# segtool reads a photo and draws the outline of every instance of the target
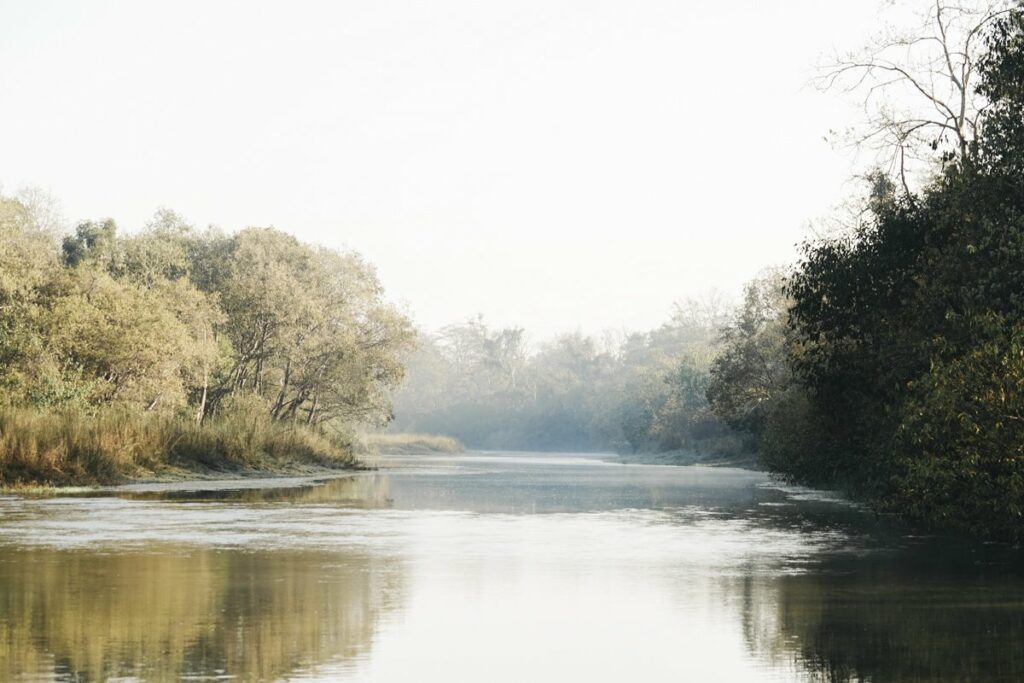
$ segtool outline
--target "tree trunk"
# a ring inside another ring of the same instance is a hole
[[[197,410],[196,419],[196,423],[201,426],[204,420],[207,401],[208,389],[208,368],[204,363],[202,393]]]
[[[272,417],[276,420],[280,418],[280,413],[283,407],[287,391],[290,383],[291,367],[291,360],[289,359],[286,364],[280,390],[271,412]]]
[[[318,395],[314,394],[313,400],[308,412],[306,423],[308,425],[312,425],[314,421],[316,411],[318,403]]]

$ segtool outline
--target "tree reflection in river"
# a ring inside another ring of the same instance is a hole
[[[211,549],[170,547],[144,553],[112,554],[45,548],[21,549],[0,555],[0,680],[12,680],[27,673],[44,679],[98,681],[122,676],[169,682],[187,676],[237,675],[244,680],[268,680],[328,663],[344,663],[369,649],[378,619],[401,599],[403,580],[399,564],[369,555],[295,550],[254,553]]]
[[[1024,600],[1024,584],[1009,549],[952,548],[948,543],[916,542],[896,551],[857,557],[837,556],[828,558],[811,572],[768,579],[747,578],[743,582],[743,619],[746,642],[752,651],[776,667],[788,664],[817,682],[844,683],[887,680],[924,682],[1024,680]]]
[[[210,488],[211,482],[158,485],[144,485],[120,489],[99,491],[99,495],[106,496],[113,494],[120,498],[131,500],[180,502],[196,502],[209,501],[252,504],[285,503],[295,505],[318,505],[325,504],[352,509],[376,509],[389,507],[392,503],[389,478],[385,475],[368,473],[363,475],[299,480],[293,485],[266,486],[266,480],[257,480],[258,487],[240,487],[237,482],[231,482],[232,488]]]

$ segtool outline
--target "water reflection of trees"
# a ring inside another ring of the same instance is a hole
[[[748,648],[771,667],[791,666],[808,680],[838,683],[869,681],[947,682],[952,681],[1024,681],[1024,582],[1018,574],[982,567],[925,566],[916,559],[881,557],[873,560],[861,557],[854,563],[834,560],[817,572],[772,578],[747,578],[741,587],[744,632]]]
[[[149,554],[109,554],[49,549],[5,551],[0,561],[0,679],[13,680],[23,674],[81,681],[98,681],[116,677],[135,677],[145,680],[176,680],[189,675],[228,675],[243,680],[272,679],[329,662],[353,659],[368,651],[378,620],[399,601],[402,578],[398,565],[378,556],[279,550],[261,553],[186,548]]]

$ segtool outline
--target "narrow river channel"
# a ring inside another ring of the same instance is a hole
[[[36,681],[171,680],[424,681],[1016,681],[1024,679],[1024,557],[1012,549],[916,536],[828,494],[783,485],[758,472],[723,468],[624,465],[600,455],[471,453],[453,457],[380,457],[378,470],[322,480],[286,479],[141,485],[59,498],[0,497],[0,679]]]

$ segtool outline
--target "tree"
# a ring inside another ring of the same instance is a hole
[[[116,223],[110,218],[103,221],[87,221],[80,223],[76,226],[74,234],[64,238],[62,245],[65,264],[74,268],[85,261],[91,261],[106,269],[113,271],[119,264],[117,233]]]
[[[407,319],[383,300],[383,292],[374,272],[356,254],[341,254],[303,244],[287,234],[268,228],[249,228],[232,237],[209,235],[204,240],[205,249],[196,249],[193,268],[208,293],[216,297],[226,316],[218,328],[227,338],[232,356],[209,399],[212,410],[223,397],[241,392],[259,395],[268,400],[270,417],[280,420],[300,420],[309,424],[323,424],[333,420],[379,422],[389,420],[391,413],[387,390],[402,378],[401,354],[412,344],[413,334]]]
[[[707,395],[715,414],[735,428],[747,430],[757,437],[763,430],[767,412],[775,399],[787,389],[790,379],[787,355],[786,322],[790,303],[784,291],[785,283],[783,272],[777,269],[769,271],[746,285],[742,304],[735,313],[732,321],[723,328],[720,352],[712,363]]]
[[[19,200],[0,195],[0,402],[10,402],[39,387],[40,379],[47,365],[46,343],[42,320],[60,272],[56,237],[27,204]]]
[[[986,49],[985,36],[996,22],[1010,13],[1013,0],[985,0],[970,6],[946,0],[934,0],[925,11],[915,17],[912,28],[889,28],[861,51],[839,56],[820,67],[815,83],[820,89],[862,93],[866,119],[863,126],[846,134],[846,142],[871,151],[880,166],[898,177],[905,191],[910,194],[909,175],[915,162],[930,162],[938,156],[941,161],[965,160],[970,156],[990,100],[984,88],[978,88],[979,66]]]
[[[987,98],[989,105],[985,118],[984,136],[979,147],[980,157],[979,162],[988,174],[1000,174],[1011,183],[1024,172],[1024,118],[1020,115],[1024,104],[1024,14],[1019,10],[1005,15],[995,22],[987,43],[988,50],[979,64],[979,72],[982,78],[978,90]]]
[[[883,504],[889,509],[933,524],[1005,539],[1020,539],[1024,508],[1024,322],[1009,325],[996,315],[978,317],[971,348],[956,353],[946,361],[937,361],[931,371],[909,384],[908,396],[901,408],[901,421],[894,440],[896,462],[893,491]]]
[[[1017,417],[1022,413],[1019,358],[1024,308],[1024,154],[1024,58],[1024,11],[1016,10],[993,18],[985,32],[987,52],[972,64],[989,104],[977,122],[967,156],[948,166],[917,195],[896,195],[878,183],[868,222],[849,235],[806,245],[803,258],[787,281],[786,292],[791,298],[787,355],[794,387],[767,417],[766,438],[771,466],[803,482],[849,488],[879,504],[923,522],[1019,540],[1019,515],[1024,503]]]
[[[145,289],[131,283],[117,281],[104,271],[84,265],[69,273],[65,291],[54,300],[46,320],[59,365],[64,371],[98,379],[89,400],[101,404],[120,403],[151,410],[159,406],[181,406],[186,400],[183,373],[193,351],[193,341],[186,325],[178,319],[169,301],[169,292]]]
[[[198,239],[193,228],[174,212],[167,209],[160,209],[141,232],[121,238],[121,257],[112,274],[130,279],[146,287],[152,287],[162,281],[177,281],[189,278],[192,268],[190,250]]]

